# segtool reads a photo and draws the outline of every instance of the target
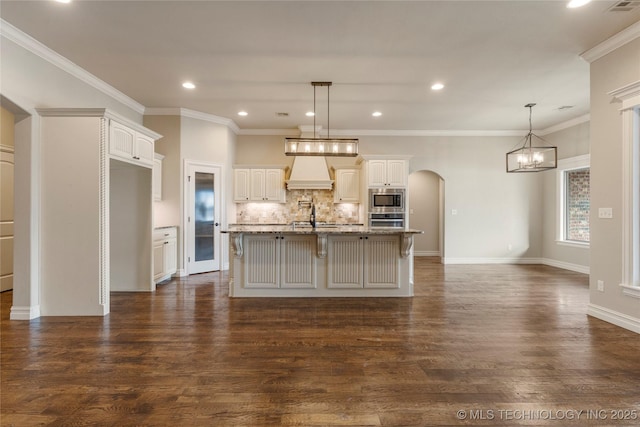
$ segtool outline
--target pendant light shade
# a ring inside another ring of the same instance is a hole
[[[333,82],[310,82],[314,89],[314,138],[285,138],[285,144],[284,151],[286,156],[331,156],[354,157],[358,155],[358,139],[350,138],[330,138],[329,115],[329,89]],[[321,138],[317,137],[316,132],[315,120],[316,114],[316,86],[327,86],[327,138]]]
[[[557,168],[557,147],[545,145],[545,141],[532,132],[532,124],[531,120],[532,108],[537,104],[531,103],[524,106],[529,109],[529,131],[520,147],[511,151],[506,154],[506,170],[508,173],[521,172],[537,172]]]

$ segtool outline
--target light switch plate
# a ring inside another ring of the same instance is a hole
[[[613,218],[612,208],[599,208],[598,213],[598,217],[604,219],[609,219]]]

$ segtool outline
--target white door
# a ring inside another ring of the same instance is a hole
[[[219,270],[221,255],[220,233],[221,203],[221,172],[220,167],[192,163],[187,165],[188,206],[187,217],[187,237],[186,246],[188,274],[193,274]]]
[[[13,289],[13,250],[14,236],[13,232],[14,218],[13,214],[14,198],[14,155],[12,147],[5,147],[0,144],[0,291],[4,291]]]

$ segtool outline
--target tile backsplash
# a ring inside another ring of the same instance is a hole
[[[241,224],[286,224],[295,221],[308,221],[311,209],[310,202],[314,202],[316,209],[316,220],[320,222],[343,223],[359,223],[359,204],[333,204],[333,190],[289,190],[286,196],[287,203],[236,203],[236,223]]]

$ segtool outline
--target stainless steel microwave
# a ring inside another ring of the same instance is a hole
[[[383,213],[404,212],[405,206],[405,189],[393,188],[381,188],[377,189],[369,189],[369,213]]]

